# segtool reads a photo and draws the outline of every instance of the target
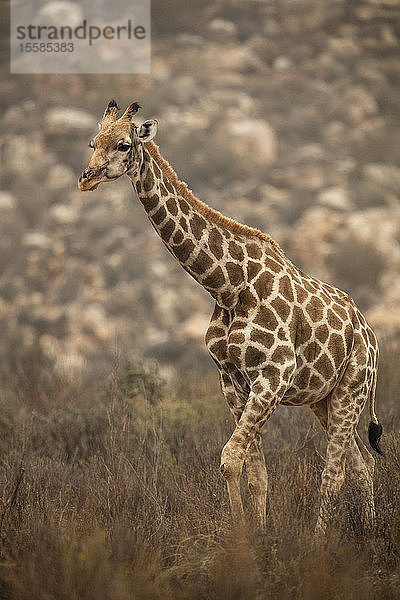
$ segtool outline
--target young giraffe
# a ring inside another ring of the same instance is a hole
[[[374,460],[357,434],[356,428],[361,412],[368,400],[371,418],[369,438],[372,447],[380,453],[378,442],[382,431],[374,410],[378,349],[375,335],[351,298],[344,292],[305,274],[292,264],[275,241],[265,234],[227,218],[198,200],[177,176],[152,141],[159,124],[153,119],[137,126],[133,119],[140,105],[133,103],[118,120],[118,107],[112,100],[106,108],[98,133],[90,143],[94,153],[79,180],[79,188],[84,191],[96,189],[99,184],[127,174],[155,229],[168,249],[188,272],[215,298],[216,304],[206,336],[207,347],[219,370],[222,390],[236,423],[235,430],[222,451],[220,469],[227,482],[233,520],[242,520],[243,512],[239,481],[244,461],[255,515],[262,529],[266,524],[267,477],[260,433],[261,428],[279,404],[308,405],[325,429],[328,441],[325,467],[322,476],[320,506],[315,533],[323,535],[332,512],[333,502],[344,481],[346,460],[363,492],[363,514],[368,525],[374,521],[373,476]]]

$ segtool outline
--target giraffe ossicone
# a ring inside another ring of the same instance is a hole
[[[165,245],[186,271],[212,295],[216,304],[206,336],[207,347],[219,370],[222,390],[236,423],[234,432],[222,450],[221,471],[227,483],[232,515],[235,520],[242,519],[243,509],[239,483],[244,461],[255,515],[260,527],[266,527],[267,476],[260,430],[279,404],[308,406],[318,419],[327,435],[326,463],[322,475],[320,506],[316,529],[317,534],[323,534],[332,514],[334,500],[344,480],[346,465],[362,491],[364,521],[371,527],[374,521],[373,473],[374,460],[356,431],[362,409],[368,403],[371,417],[369,440],[372,447],[380,454],[379,441],[382,431],[374,410],[377,371],[378,347],[375,334],[349,294],[304,273],[293,264],[270,236],[225,217],[196,198],[162,156],[153,140],[159,123],[154,119],[139,125],[133,121],[139,105],[133,102],[119,119],[116,101],[111,101],[105,110],[99,131],[90,144],[94,152],[78,183],[80,190],[95,190],[100,183],[113,180],[124,174],[128,176],[151,222]]]

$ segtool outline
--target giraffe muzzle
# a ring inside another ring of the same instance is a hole
[[[82,173],[78,181],[78,186],[81,191],[92,191],[96,189],[106,176],[105,170],[106,170],[108,164],[108,160],[102,167],[98,169],[86,168]]]

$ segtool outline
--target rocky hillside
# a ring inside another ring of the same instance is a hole
[[[165,365],[210,365],[203,346],[203,335],[213,305],[210,297],[179,268],[157,238],[127,180],[104,185],[91,195],[77,191],[76,181],[89,156],[87,145],[107,101],[114,96],[122,106],[136,99],[143,107],[140,117],[159,119],[158,144],[177,172],[200,198],[231,217],[271,233],[295,263],[310,273],[341,286],[354,296],[382,338],[400,334],[400,60],[400,8],[397,0],[332,1],[328,3],[311,0],[191,2],[191,13],[182,0],[166,3],[153,1],[152,76],[108,76],[4,75],[0,131],[0,316],[3,346],[38,344],[59,370],[74,368],[77,374],[110,359],[117,345],[134,358],[155,358]]]

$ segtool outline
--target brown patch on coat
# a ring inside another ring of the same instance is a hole
[[[244,261],[244,254],[243,250],[240,245],[233,241],[230,241],[228,247],[229,253],[233,259],[240,261]]]
[[[287,339],[287,335],[283,328],[281,326],[278,331],[277,335],[280,340],[285,340]]]
[[[275,298],[275,299],[271,301],[271,305],[276,311],[280,318],[285,321],[287,320],[289,316],[291,311],[290,307],[282,298],[278,297]]]
[[[166,203],[167,208],[170,213],[174,216],[176,216],[178,213],[178,206],[176,200],[173,198],[169,198]]]
[[[260,259],[262,255],[262,251],[258,244],[254,243],[247,243],[246,246],[247,253],[249,257],[249,258],[256,259]]]
[[[187,232],[188,232],[188,225],[187,220],[183,215],[180,219],[179,224],[184,231]]]
[[[246,349],[245,355],[245,359],[246,367],[250,368],[259,366],[261,363],[265,362],[266,358],[265,353],[254,347],[251,346]]]
[[[332,363],[329,358],[326,354],[322,354],[314,364],[314,368],[320,373],[325,380],[330,379],[334,373],[334,369]]]
[[[190,220],[190,227],[194,236],[199,241],[201,237],[203,232],[207,225],[205,219],[196,214],[194,214],[192,218]]]
[[[274,260],[268,257],[265,261],[265,267],[272,271],[276,273],[279,273],[282,269],[282,265],[277,262]]]
[[[160,187],[161,195],[164,196],[164,197],[169,195],[169,193],[166,187],[162,181],[160,184]]]
[[[256,329],[253,329],[250,334],[250,338],[252,341],[260,343],[263,347],[270,348],[273,346],[275,340],[274,335],[268,332]]]
[[[328,350],[334,361],[336,368],[339,368],[343,362],[345,358],[345,349],[343,339],[341,335],[335,333],[331,333],[328,345]]]
[[[343,326],[343,321],[330,309],[328,309],[327,315],[327,319],[330,326],[331,327],[338,330],[341,330]]]
[[[315,390],[322,388],[323,382],[318,375],[314,374],[310,377],[309,384],[308,384],[310,389]]]
[[[209,247],[211,251],[218,260],[222,259],[223,253],[223,238],[220,231],[214,227],[209,234]]]
[[[227,351],[227,344],[225,339],[221,339],[213,344],[209,347],[209,351],[214,355],[221,360],[222,360],[226,357],[227,357],[228,352]]]
[[[270,384],[271,389],[274,393],[277,390],[280,384],[281,377],[280,374],[280,370],[276,367],[272,365],[268,365],[268,366],[265,370],[264,374],[265,376],[268,380]]]
[[[167,215],[167,214],[166,210],[164,206],[161,206],[158,210],[151,218],[156,225],[160,225],[165,219]]]
[[[297,299],[299,303],[303,304],[308,297],[309,295],[304,289],[303,287],[295,283],[295,288]]]
[[[305,389],[308,387],[310,378],[311,372],[310,368],[308,366],[304,366],[300,371],[296,377],[294,383],[297,387],[301,389]]]
[[[240,304],[246,311],[247,312],[251,309],[255,308],[257,305],[257,301],[256,299],[249,289],[245,289],[240,295]]]
[[[233,304],[235,299],[235,295],[231,292],[227,291],[219,295],[219,301],[221,301],[222,302],[224,306],[231,307]]]
[[[175,224],[173,220],[172,219],[168,219],[166,223],[160,228],[160,232],[162,239],[166,242],[168,242],[175,228]]]
[[[281,345],[276,348],[273,353],[271,357],[271,359],[274,363],[278,363],[283,364],[288,360],[294,359],[293,358],[293,350],[289,347],[286,345]]]
[[[263,272],[257,279],[253,284],[255,290],[257,294],[260,299],[266,299],[271,295],[273,287],[273,276],[267,272]]]
[[[317,356],[321,353],[321,347],[314,340],[307,345],[303,351],[303,354],[305,358],[308,363],[313,362]]]
[[[207,276],[202,282],[205,287],[213,289],[217,289],[223,286],[225,282],[225,278],[222,270],[220,266],[219,266]]]
[[[189,204],[183,199],[181,198],[178,198],[178,204],[182,213],[189,216],[190,210]]]
[[[142,183],[144,191],[148,192],[151,191],[154,185],[154,178],[151,169],[147,169],[146,177]]]
[[[245,341],[245,335],[241,332],[237,331],[239,332],[234,332],[230,334],[229,339],[229,344],[231,343],[239,345],[243,344]]]
[[[194,273],[199,274],[205,273],[213,264],[212,259],[201,249],[198,255],[194,262],[190,266],[190,268]]]
[[[213,339],[216,338],[220,338],[225,336],[225,330],[222,328],[218,326],[209,326],[208,330],[207,330],[205,338],[206,342],[207,343]]]
[[[186,239],[182,244],[178,246],[173,248],[173,252],[179,261],[185,263],[193,251],[195,247],[192,241],[188,239]]]
[[[234,365],[241,366],[241,350],[240,346],[230,345],[228,349],[228,355],[229,359],[233,362]]]
[[[312,296],[309,302],[306,306],[306,310],[313,322],[320,322],[323,318],[324,303],[316,296]]]
[[[153,196],[143,197],[142,196],[141,201],[146,211],[146,212],[150,212],[155,209],[158,205],[159,204],[159,200],[158,196],[154,195]]]
[[[315,333],[316,338],[322,343],[325,343],[329,336],[329,330],[326,324],[322,324],[316,328]]]
[[[265,329],[271,331],[275,331],[278,325],[278,321],[274,313],[267,307],[261,306],[257,315],[253,322],[258,325],[259,325]]]
[[[182,231],[180,230],[178,230],[173,237],[173,241],[175,244],[179,244],[183,241],[184,237]]]
[[[247,265],[248,281],[252,281],[253,278],[258,274],[261,269],[262,268],[260,263],[257,263],[253,261],[249,261]]]
[[[285,275],[280,279],[279,284],[279,292],[284,298],[290,302],[294,302],[294,297],[292,284],[288,276],[286,275]]]
[[[230,283],[234,286],[237,286],[244,281],[244,274],[242,269],[240,265],[238,265],[235,263],[231,262],[227,262],[225,266],[227,271]]]

